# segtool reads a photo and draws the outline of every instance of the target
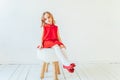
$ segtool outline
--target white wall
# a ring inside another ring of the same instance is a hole
[[[39,60],[37,59],[36,52],[36,47],[39,43],[40,37],[40,20],[41,16],[44,11],[48,11],[52,12],[55,18],[56,22],[56,23],[59,27],[61,36],[64,44],[66,44],[67,48],[68,54],[71,60],[75,61],[86,62],[99,62],[103,61],[110,62],[120,62],[120,22],[119,24],[120,18],[120,9],[119,0],[66,0],[0,0],[0,63],[3,64],[12,63],[10,64],[18,63],[16,64],[22,63],[22,64],[26,63],[30,64],[35,63],[39,63]]]

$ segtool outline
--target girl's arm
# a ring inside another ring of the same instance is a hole
[[[57,31],[58,39],[61,43],[62,42],[59,32],[60,31]]]
[[[40,42],[42,48],[43,46],[43,26],[41,32],[41,36],[40,40],[41,38],[41,44]]]
[[[42,42],[43,44],[43,26],[41,29],[40,35],[41,33],[40,38],[40,43],[37,48],[42,48],[43,47]]]
[[[58,39],[61,43],[62,42],[59,32],[60,31],[57,31]],[[64,44],[59,46],[61,47],[64,48],[62,47],[66,48]]]

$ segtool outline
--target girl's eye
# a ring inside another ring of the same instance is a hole
[[[50,17],[51,16],[47,17],[50,18]]]
[[[46,20],[46,18],[43,19]]]

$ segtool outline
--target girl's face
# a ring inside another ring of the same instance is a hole
[[[45,18],[44,22],[47,24],[52,24],[52,17],[48,14],[46,13],[44,16],[44,20]]]

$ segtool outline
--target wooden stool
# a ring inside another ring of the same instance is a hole
[[[55,53],[54,49],[50,48],[45,48],[43,49],[38,49],[38,50],[37,54],[39,59],[42,60],[43,64],[42,65],[40,76],[41,79],[45,78],[44,77],[44,73],[47,72],[48,72],[48,64],[51,63],[52,63],[53,67],[53,70],[54,80],[58,80],[58,76],[56,75],[60,74],[60,70],[58,61],[59,61]]]
[[[60,70],[58,61],[54,62],[52,62],[53,68],[53,72],[54,80],[58,80],[58,78],[57,74],[60,74]],[[40,77],[42,80],[44,77],[44,73],[47,72],[48,72],[48,67],[49,63],[44,62],[42,66]]]

